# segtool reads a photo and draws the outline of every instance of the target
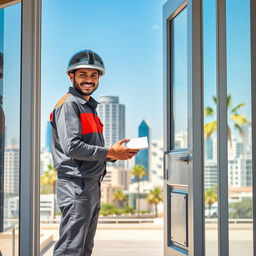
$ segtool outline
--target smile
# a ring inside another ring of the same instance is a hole
[[[83,88],[88,89],[93,88],[93,85],[89,84],[84,84],[80,86]]]

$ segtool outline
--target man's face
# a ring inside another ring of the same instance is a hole
[[[81,94],[88,96],[92,94],[98,87],[99,83],[99,74],[98,70],[93,69],[83,68],[84,69],[79,69],[74,72],[76,73],[69,73],[69,76],[75,87]]]

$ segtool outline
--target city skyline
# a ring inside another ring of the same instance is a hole
[[[104,27],[101,20],[89,13],[80,23],[85,4],[81,1],[76,1],[73,7],[68,1],[61,1],[62,13],[59,12],[59,0],[54,1],[44,0],[43,6],[42,54],[42,84],[41,143],[45,144],[45,135],[46,123],[49,119],[49,115],[57,101],[67,92],[70,82],[65,73],[67,62],[73,53],[83,48],[91,48],[98,52],[104,59],[107,71],[100,81],[100,86],[93,96],[97,99],[102,95],[115,95],[119,97],[122,103],[126,105],[127,118],[126,133],[127,138],[136,136],[136,128],[142,118],[148,120],[152,128],[152,139],[162,138],[163,126],[163,103],[162,79],[162,9],[165,0],[157,2],[149,0],[145,6],[145,0],[138,1],[129,1],[125,6],[112,0],[106,3],[99,1],[88,2],[85,7],[97,11],[104,18]],[[234,105],[241,103],[247,103],[241,111],[249,120],[251,115],[249,90],[242,90],[250,85],[249,50],[249,2],[245,1],[242,5],[238,0],[233,4],[227,0],[228,13],[227,20],[227,46],[228,90],[232,93]],[[8,127],[8,139],[16,135],[15,127],[19,127],[20,81],[20,43],[20,20],[21,16],[19,6],[15,5],[5,9],[4,36],[4,70],[3,107],[6,114],[6,123]],[[216,94],[216,64],[215,51],[216,31],[215,24],[216,20],[214,3],[210,1],[204,1],[203,9],[204,15],[204,26],[208,28],[204,30],[204,73],[205,95],[205,106],[214,106],[212,102],[212,96]],[[77,42],[65,32],[71,29],[80,36]],[[80,33],[79,27],[74,24],[82,25],[84,33]],[[62,19],[66,17],[75,17],[67,22]],[[128,14],[131,9],[135,10],[131,18]],[[237,37],[238,31],[243,31],[243,36]],[[137,40],[142,31],[144,36]],[[12,108],[12,115],[7,111]],[[51,23],[52,18],[57,22]],[[53,56],[50,63],[49,56]],[[114,13],[119,15],[110,16]],[[231,91],[232,87],[237,89]],[[7,31],[14,31],[8,34]],[[235,18],[238,14],[240,18]],[[242,24],[239,20],[243,20]]]

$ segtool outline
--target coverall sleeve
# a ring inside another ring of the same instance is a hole
[[[75,103],[65,102],[60,108],[56,109],[55,116],[55,121],[59,139],[61,147],[63,151],[67,156],[77,160],[92,161],[106,161],[106,156],[109,150],[105,147],[102,147],[85,143],[82,139],[81,128],[80,120],[77,108],[75,105]]]
[[[113,163],[117,161],[116,159],[106,158],[107,163],[108,162],[112,162]]]

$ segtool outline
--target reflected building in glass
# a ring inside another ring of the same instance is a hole
[[[5,193],[11,194],[14,195],[18,195],[19,193],[19,161],[20,151],[18,147],[19,146],[9,146],[5,148],[4,162],[5,166],[4,188]]]
[[[5,117],[3,109],[3,44],[4,22],[4,12],[1,8],[0,13],[0,233],[3,229],[3,218],[4,218],[3,214],[3,210],[4,206],[3,207],[4,201],[4,150],[5,144],[4,146],[5,140]]]

